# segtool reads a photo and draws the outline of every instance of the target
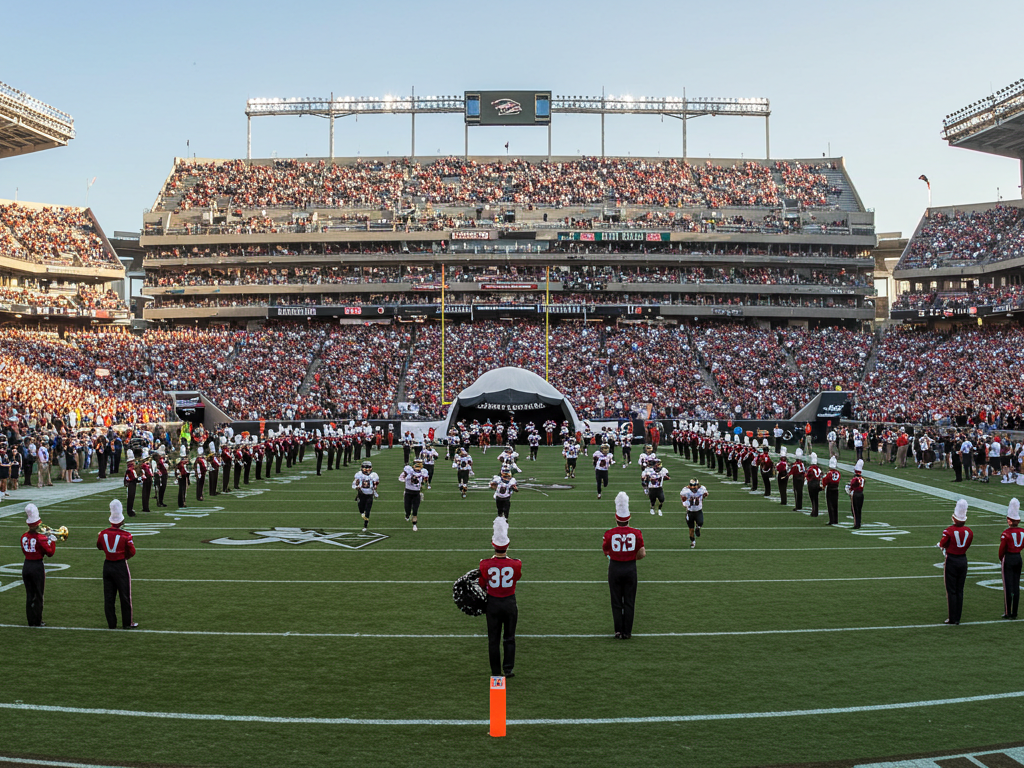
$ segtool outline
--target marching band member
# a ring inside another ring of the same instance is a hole
[[[135,455],[133,450],[129,449],[126,454],[127,466],[123,482],[127,490],[127,503],[128,509],[127,513],[129,517],[135,517],[136,513],[133,508],[137,485],[141,479],[135,467]]]
[[[1019,528],[1020,518],[1020,504],[1018,499],[1014,498],[1009,501],[1007,516],[1008,528],[1001,534],[998,555],[1001,565],[1004,600],[1004,611],[1002,619],[1017,619],[1022,565],[1021,552],[1024,547],[1024,532]]]
[[[28,626],[45,626],[42,618],[45,583],[45,570],[42,557],[52,557],[55,552],[56,536],[52,534],[44,534],[40,532],[41,519],[36,505],[29,503],[25,508],[28,531],[21,536],[21,547],[25,558],[22,569],[22,577],[26,590],[26,612]]]
[[[961,620],[965,583],[968,570],[968,564],[966,554],[973,540],[973,532],[966,524],[968,504],[963,498],[956,502],[951,525],[944,530],[936,546],[942,550],[945,556],[945,562],[943,570],[947,596],[948,616],[944,623],[951,625],[959,625]]]
[[[178,508],[186,508],[186,489],[189,482],[190,474],[188,464],[188,452],[185,445],[181,445],[180,450],[180,458],[176,468],[176,480],[178,487]]]
[[[615,634],[615,639],[630,639],[635,611],[635,600],[638,583],[636,561],[646,556],[642,532],[630,526],[629,496],[620,491],[615,498],[615,512],[616,526],[606,531],[603,536],[602,548],[609,560],[608,577]]]
[[[514,677],[515,651],[515,635],[518,617],[518,609],[515,595],[516,585],[522,574],[522,561],[507,557],[507,549],[510,543],[507,519],[498,515],[493,524],[492,545],[495,551],[494,556],[480,561],[479,566],[480,575],[479,583],[488,593],[486,609],[489,660],[492,676]],[[502,649],[505,655],[502,661]]]
[[[104,609],[109,629],[115,629],[117,625],[117,617],[115,607],[115,596],[120,598],[122,625],[124,629],[132,629],[138,627],[138,623],[133,621],[133,610],[130,572],[127,562],[136,552],[131,533],[122,529],[124,518],[120,501],[114,498],[110,504],[109,527],[98,534],[96,547],[104,552],[105,558],[103,569]]]
[[[810,517],[819,517],[819,496],[821,488],[822,471],[818,464],[818,458],[816,453],[811,453],[810,458],[810,463],[806,470],[806,481],[811,503],[811,508]]]

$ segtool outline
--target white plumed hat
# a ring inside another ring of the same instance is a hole
[[[626,493],[620,491],[615,498],[615,516],[617,520],[625,521],[630,519],[629,498]]]
[[[41,518],[37,506],[30,503],[25,506],[26,522],[29,526],[39,522]]]
[[[204,453],[204,448],[200,445],[197,450],[197,455],[201,457]]]
[[[836,469],[838,464],[836,456],[832,456],[829,461],[829,465],[830,469]]]
[[[495,518],[493,525],[492,545],[497,549],[502,550],[508,547],[510,540],[508,534],[508,522],[503,516],[499,515]]]
[[[1009,503],[1008,508],[1007,519],[1020,521],[1020,515],[1019,511],[1020,507],[1020,501],[1016,498],[1012,498]]]
[[[185,445],[181,445],[180,448],[179,454],[181,458],[186,458],[188,454],[187,449]]]
[[[810,455],[810,462],[813,466],[818,464],[818,459],[817,454],[812,452]]]
[[[135,454],[133,450],[129,449],[126,453],[126,460],[130,462],[135,460]]]
[[[798,458],[802,458],[804,454],[802,449],[798,447],[795,452],[795,456]]]
[[[961,499],[957,501],[953,515],[954,519],[961,522],[966,521],[968,505],[967,500]]]
[[[115,499],[110,502],[109,509],[110,509],[109,522],[112,524],[119,524],[124,522],[123,508],[120,500]]]
[[[784,457],[783,458],[787,456],[787,447],[783,446],[780,451],[780,457]]]
[[[854,470],[857,472],[861,472],[863,469],[864,464],[863,459],[859,459],[854,466]]]

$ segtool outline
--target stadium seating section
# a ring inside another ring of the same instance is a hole
[[[955,211],[952,215],[937,211],[924,220],[905,250],[896,269],[923,269],[939,267],[970,266],[1024,256],[1024,210],[1016,207],[998,205],[986,210],[971,212]]]
[[[453,208],[501,204],[562,207],[602,204],[673,208],[777,207],[783,203],[808,208],[859,210],[847,191],[840,170],[831,164],[811,166],[781,160],[768,165],[742,160],[730,165],[632,158],[585,158],[560,162],[530,162],[518,158],[502,162],[480,162],[451,157],[423,164],[406,160],[356,162],[350,165],[282,159],[268,165],[237,160],[218,162],[179,161],[162,189],[156,210],[179,212],[212,207],[250,211],[260,209],[348,208],[365,210],[400,209],[413,205]],[[252,231],[273,231],[277,224],[265,215],[244,217],[240,225]]]
[[[65,207],[46,207],[38,208],[11,203],[0,205],[0,255],[47,265],[89,267],[120,269],[121,265],[112,251],[106,249],[90,217],[84,209]]]
[[[838,386],[856,392],[856,418],[875,421],[935,423],[998,422],[1004,414],[1019,419],[1023,407],[1018,375],[1024,360],[1024,331],[1016,326],[966,326],[945,334],[896,326],[881,336],[839,329],[774,331],[727,323],[608,326],[570,321],[552,324],[547,353],[550,382],[570,397],[582,417],[612,417],[648,402],[659,415],[686,418],[737,417],[788,418],[816,392]],[[369,418],[396,414],[397,403],[411,403],[423,418],[442,417],[448,409],[441,403],[441,336],[439,324],[334,326],[313,323],[273,322],[260,329],[147,331],[144,335],[82,332],[65,335],[0,329],[0,366],[8,393],[0,416],[26,421],[70,417],[77,424],[146,422],[169,417],[165,390],[201,390],[234,418]],[[523,320],[446,324],[444,386],[447,401],[489,368],[512,365],[545,374],[544,324]]]

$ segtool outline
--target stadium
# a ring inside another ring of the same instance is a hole
[[[1019,724],[1024,693],[1005,669],[1021,634],[1005,596],[1002,533],[1012,499],[1023,491],[1024,203],[1016,199],[927,208],[907,241],[881,234],[842,157],[771,157],[768,99],[581,98],[536,91],[465,91],[461,97],[250,99],[247,157],[172,157],[136,232],[107,235],[90,207],[0,199],[0,364],[5,384],[0,519],[8,564],[0,567],[0,630],[7,648],[0,711],[0,762],[21,765],[467,765],[482,758],[541,766],[615,761],[656,765],[1007,766],[1024,764]],[[508,520],[509,557],[522,559],[515,670],[487,667],[488,625],[451,602],[452,583],[491,554],[495,509]],[[949,145],[1020,160],[1021,81],[945,120]],[[0,158],[65,147],[76,136],[71,116],[0,83]],[[608,623],[608,568],[597,537],[615,524],[620,491],[647,549],[638,571],[635,632]],[[302,114],[331,120],[326,156],[251,158],[251,118]],[[707,116],[764,118],[766,157],[688,157],[686,121]],[[681,157],[604,155],[605,115],[677,117],[684,134]],[[335,157],[334,120],[380,113],[412,116],[409,154]],[[107,630],[95,533],[114,519],[117,498],[134,542],[128,594]],[[64,534],[46,565],[45,614],[18,561],[27,506]],[[493,124],[548,130],[547,155],[470,155],[469,132]],[[974,538],[955,616],[944,594],[949,551],[934,548],[962,498]],[[445,113],[465,118],[464,155],[417,155],[416,116]],[[551,130],[569,113],[601,116],[601,155],[552,155]],[[494,738],[493,680],[507,678],[507,738]],[[694,526],[686,489],[704,488],[706,521]],[[812,466],[837,472],[820,503]],[[427,466],[420,492],[408,484],[417,460]],[[123,671],[116,700],[95,694]],[[505,466],[518,488],[501,507]],[[113,728],[132,734],[130,746],[106,738]],[[25,653],[48,662],[26,672]],[[519,458],[498,461],[507,443]],[[38,730],[63,736],[39,743]]]

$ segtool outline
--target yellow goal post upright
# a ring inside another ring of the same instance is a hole
[[[550,264],[546,268],[545,305],[545,381],[549,383],[549,347],[550,331],[549,318],[550,296]]]
[[[441,372],[440,382],[441,390],[441,401],[442,405],[450,405],[453,401],[446,401],[445,396],[445,310],[446,298],[445,294],[446,284],[446,275],[445,264],[441,263],[441,268]]]

